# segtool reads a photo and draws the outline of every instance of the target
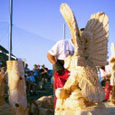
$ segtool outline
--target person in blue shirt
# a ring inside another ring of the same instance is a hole
[[[33,72],[34,71],[30,71],[28,74],[27,78],[26,76],[28,87],[27,85],[28,91],[28,92],[33,94],[35,91],[35,84],[36,86],[35,82],[35,78]]]

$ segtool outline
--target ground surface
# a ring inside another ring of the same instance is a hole
[[[51,86],[50,82],[47,82],[45,86],[45,89],[41,90],[36,90],[36,93],[34,94],[28,94],[27,97],[28,104],[31,104],[31,102],[29,101],[34,100],[35,100],[35,101],[39,98],[43,96],[46,96],[53,95],[53,88]],[[1,106],[0,107],[0,115],[11,115],[11,110],[9,104],[8,97],[8,93],[6,90],[5,99],[5,104]]]

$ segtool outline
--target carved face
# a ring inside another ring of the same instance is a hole
[[[114,71],[115,69],[115,62],[110,62],[110,66],[111,66]]]
[[[115,58],[111,58],[110,63],[111,68],[114,70],[115,70]]]

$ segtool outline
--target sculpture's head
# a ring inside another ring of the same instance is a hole
[[[110,65],[113,70],[115,70],[115,57],[112,57],[110,60]]]
[[[115,70],[115,43],[111,43],[111,56],[109,62],[112,69]]]
[[[85,29],[85,28],[82,28],[79,30],[80,36],[82,38],[82,35]],[[81,40],[82,40],[82,39]]]

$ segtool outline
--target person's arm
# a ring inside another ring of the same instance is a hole
[[[48,59],[53,66],[53,70],[59,73],[60,74],[64,72],[64,68],[63,65],[58,61],[60,60],[57,60],[58,57],[55,58],[55,56],[59,55],[60,50],[59,49],[62,45],[63,41],[59,41],[48,51],[47,56]],[[60,46],[60,44],[61,44],[61,45]]]
[[[59,55],[59,49],[61,42],[62,41],[58,41],[49,51],[48,50],[47,57],[50,62],[50,63],[54,65],[55,64],[57,60],[56,60],[55,56]]]
[[[47,53],[47,57],[50,62],[50,63],[55,64],[56,62],[55,56],[53,56],[49,53]]]
[[[55,56],[52,56],[48,51],[47,56],[48,60],[52,63],[54,71],[58,72],[60,74],[64,72],[64,67],[63,67],[61,63],[60,65],[60,62],[55,59]]]

